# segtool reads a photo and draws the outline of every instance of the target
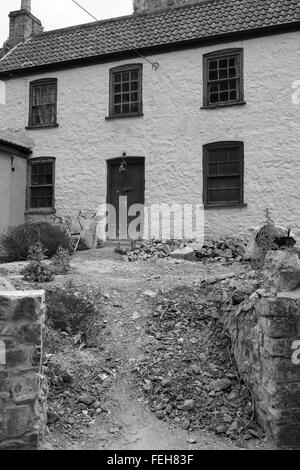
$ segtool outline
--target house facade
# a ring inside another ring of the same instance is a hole
[[[297,0],[266,0],[255,2],[249,0],[165,1],[136,0],[134,15],[48,32],[33,32],[22,40],[12,37],[13,44],[0,61],[0,79],[5,85],[5,99],[0,106],[0,129],[16,133],[31,141],[27,163],[26,191],[24,216],[28,220],[51,220],[57,214],[75,216],[81,210],[97,211],[98,206],[107,202],[117,207],[119,196],[126,196],[129,204],[204,204],[205,235],[236,235],[263,221],[263,209],[271,208],[275,221],[300,232],[300,124],[300,105],[297,99],[297,82],[300,78],[300,12]],[[37,27],[30,11],[30,2],[25,2],[20,12]]]

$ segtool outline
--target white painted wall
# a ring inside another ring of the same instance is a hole
[[[156,55],[150,58],[160,63],[159,71],[153,71],[148,63],[144,64],[143,85],[144,117],[111,120],[107,121],[109,97],[109,68],[127,63],[139,63],[140,59],[102,64],[14,79],[7,82],[7,106],[0,106],[0,122],[8,128],[23,130],[27,124],[28,113],[29,81],[45,77],[58,77],[58,128],[26,131],[36,141],[32,157],[56,156],[56,205],[58,212],[75,214],[79,209],[94,209],[106,199],[106,159],[118,157],[125,151],[128,155],[145,157],[146,171],[146,203],[174,202],[197,203],[202,202],[202,145],[215,141],[230,140],[245,141],[245,201],[248,207],[240,209],[213,209],[206,211],[206,234],[237,234],[262,221],[264,208],[271,208],[277,223],[289,225],[296,231],[300,229],[300,107],[292,102],[293,82],[300,78],[300,32],[284,34]],[[202,111],[202,54],[230,47],[244,47],[245,95],[247,105]]]
[[[13,166],[16,170],[12,173],[12,162],[11,160],[12,154],[8,154],[0,151],[0,233],[5,230],[10,226],[18,225],[24,223],[24,219],[26,190],[26,182],[27,160],[18,157],[14,157]]]

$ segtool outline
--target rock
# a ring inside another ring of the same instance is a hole
[[[142,294],[145,296],[151,298],[155,298],[157,296],[157,292],[148,290],[149,291],[146,291]]]
[[[14,291],[15,289],[13,285],[6,279],[2,277],[0,277],[0,291]]]
[[[161,383],[162,387],[167,388],[172,382],[172,380],[167,378],[165,379],[163,379]]]
[[[226,379],[217,379],[210,382],[209,387],[210,390],[216,392],[226,390],[231,387],[232,383],[231,384],[231,380],[224,378]]]
[[[217,434],[221,434],[226,433],[227,429],[226,426],[222,425],[221,425],[219,426],[218,426],[215,430]]]
[[[160,410],[159,409],[156,413],[157,418],[159,419],[163,419],[165,415],[164,411]]]
[[[192,248],[188,247],[183,247],[185,248],[179,248],[174,251],[170,254],[170,257],[177,259],[188,259],[193,257],[194,255],[194,251]]]
[[[186,411],[192,410],[193,409],[195,405],[195,401],[192,399],[188,399],[190,400],[185,400],[184,404],[180,406],[180,409]]]
[[[56,423],[60,418],[58,414],[52,409],[50,407],[47,412],[47,423],[48,425]]]
[[[113,434],[118,433],[120,432],[120,428],[118,427],[114,427],[109,429],[109,433]]]
[[[191,437],[187,439],[187,443],[192,444],[196,444],[198,441],[196,438],[192,437]]]
[[[264,276],[266,281],[270,283],[271,287],[277,292],[286,291],[292,291],[300,286],[300,260],[296,254],[285,251],[270,251],[266,257],[264,267]]]
[[[96,401],[94,397],[88,394],[84,394],[86,393],[79,395],[78,402],[81,403],[82,403],[88,406],[90,406]]]

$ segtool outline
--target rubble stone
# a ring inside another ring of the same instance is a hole
[[[300,260],[296,254],[285,251],[269,251],[266,257],[264,267],[265,278],[266,280],[276,292],[287,291],[292,291],[300,286]]]

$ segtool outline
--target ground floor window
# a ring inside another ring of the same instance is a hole
[[[211,206],[240,205],[244,203],[244,151],[242,142],[218,142],[209,144],[204,146],[203,155],[203,189],[204,187],[203,196],[205,206]]]
[[[28,209],[42,209],[44,208],[49,209],[54,208],[54,184],[55,162],[54,158],[46,157],[29,160],[29,174],[28,197]]]

